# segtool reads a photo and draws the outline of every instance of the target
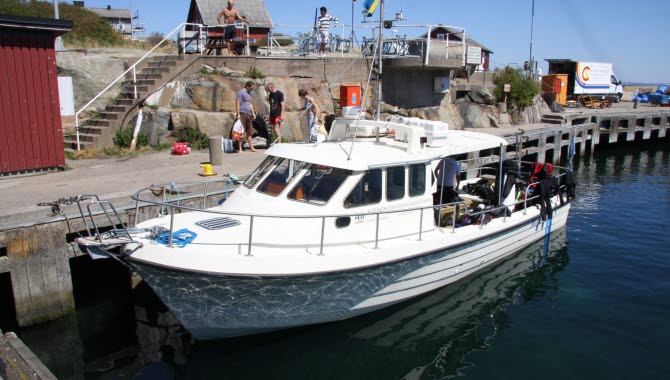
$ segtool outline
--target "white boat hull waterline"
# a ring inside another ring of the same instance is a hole
[[[129,263],[152,288],[187,330],[197,339],[212,339],[233,337],[346,319],[386,307],[429,292],[457,281],[521,250],[537,240],[549,238],[552,232],[564,227],[569,213],[570,202],[554,210],[553,220],[541,221],[539,211],[534,207],[528,209],[527,215],[518,212],[504,222],[498,217],[481,229],[476,225],[424,234],[422,241],[408,241],[401,249],[412,250],[415,254],[407,255],[407,259],[349,271],[288,276],[244,276],[181,270],[146,263],[129,256]],[[359,247],[362,254],[384,255],[384,248]],[[447,241],[462,241],[435,249],[431,238]],[[476,239],[457,238],[469,232],[478,235]]]

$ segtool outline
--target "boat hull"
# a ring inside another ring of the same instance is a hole
[[[239,277],[168,269],[130,260],[132,266],[153,289],[187,330],[197,339],[215,339],[260,333],[275,330],[341,320],[376,310],[431,291],[457,281],[506,257],[541,239],[548,239],[553,231],[564,227],[570,207],[569,203],[554,210],[552,221],[541,222],[538,217],[516,225],[510,222],[510,228],[467,243],[442,249],[381,266],[336,273],[281,277]]]

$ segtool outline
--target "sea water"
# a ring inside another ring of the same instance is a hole
[[[218,379],[440,379],[457,376],[472,379],[667,379],[670,374],[670,223],[670,145],[667,139],[655,142],[599,147],[595,155],[574,162],[578,189],[567,227],[553,234],[551,241],[539,241],[516,255],[458,283],[388,309],[345,321],[256,336],[209,342],[194,342],[146,285],[130,291],[118,279],[125,268],[109,269],[114,263],[87,264],[85,269],[73,264],[73,275],[88,276],[101,284],[95,289],[75,289],[78,312],[70,318],[18,331],[25,342],[59,378]]]

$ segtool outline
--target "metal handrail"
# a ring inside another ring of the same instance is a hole
[[[146,53],[136,62],[121,74],[75,113],[75,126],[77,150],[80,151],[80,129],[78,115],[82,112],[107,91],[121,80],[125,78],[127,74],[132,71],[133,79],[133,85],[134,99],[137,99],[137,66],[166,41],[171,38],[174,33],[180,31],[184,31],[187,26],[191,26],[198,27],[200,31],[212,28],[219,28],[228,26],[232,26],[235,24],[229,24],[208,26],[203,24],[191,23],[185,22],[180,24],[169,33],[158,43]],[[249,26],[245,23],[246,33],[246,43],[247,55],[249,52]],[[204,49],[200,49],[202,54]],[[182,49],[184,44],[182,40]]]

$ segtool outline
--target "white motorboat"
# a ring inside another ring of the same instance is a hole
[[[125,244],[121,256],[153,289],[179,320],[195,337],[206,339],[235,336],[339,320],[376,310],[425,293],[454,282],[500,260],[563,227],[567,220],[570,202],[561,202],[560,195],[552,196],[553,216],[543,222],[540,208],[529,194],[535,185],[518,187],[526,199],[516,203],[517,191],[511,191],[498,208],[479,211],[475,204],[487,204],[486,200],[466,193],[461,194],[462,200],[442,206],[434,205],[433,171],[443,156],[462,157],[474,152],[497,150],[507,142],[497,136],[463,131],[446,131],[444,140],[429,145],[425,138],[426,127],[392,122],[346,120],[335,120],[327,140],[319,143],[277,144],[266,151],[267,158],[221,206],[199,210],[146,196],[147,188],[133,196],[138,202],[161,204],[171,209],[170,215],[145,221],[129,231],[123,230],[104,239],[97,236],[79,239],[79,243],[90,248]],[[474,163],[495,159],[483,157],[461,162],[463,172],[477,174],[461,181],[461,189],[496,177],[480,173],[488,169],[495,173],[501,165],[479,166]],[[375,131],[375,137],[353,137],[361,131]],[[183,234],[198,235],[190,242],[176,239]],[[376,137],[376,130],[396,132]],[[436,219],[435,209],[443,210]],[[497,211],[500,217],[487,217]]]
[[[193,336],[203,339],[231,337],[352,318],[424,294],[459,280],[502,259],[565,226],[571,203],[546,191],[541,203],[554,209],[546,216],[538,205],[538,183],[514,184],[514,179],[520,177],[518,160],[515,170],[503,169],[505,139],[492,135],[448,129],[445,123],[399,118],[389,121],[360,119],[360,112],[353,112],[354,118],[335,120],[328,135],[311,143],[277,143],[266,151],[267,159],[220,205],[202,210],[179,203],[179,196],[157,200],[145,188],[133,196],[138,205],[156,204],[169,214],[137,224],[133,230],[123,229],[100,235],[91,215],[91,205],[108,206],[95,198],[88,206],[90,220],[95,232],[76,241],[87,250],[122,260],[142,277]],[[434,170],[445,156],[461,161],[460,199],[435,201]],[[487,186],[494,198],[465,192],[476,184]],[[108,248],[121,245],[121,253],[111,253]],[[555,167],[556,177],[561,177],[563,169]]]

